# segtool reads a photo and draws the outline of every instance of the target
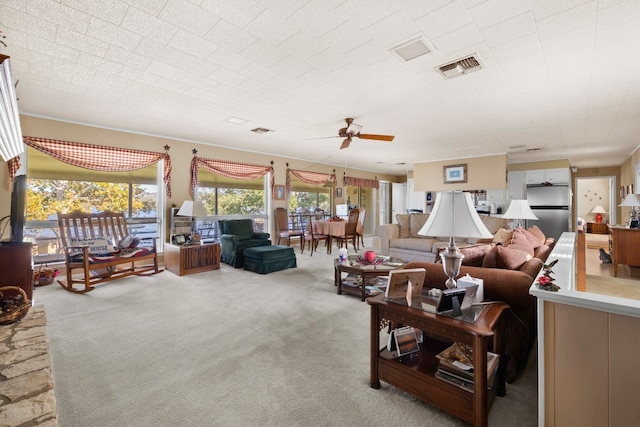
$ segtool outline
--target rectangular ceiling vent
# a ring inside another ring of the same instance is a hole
[[[436,70],[442,74],[446,79],[449,79],[473,72],[482,69],[483,67],[476,53],[474,55],[451,62],[437,67]]]

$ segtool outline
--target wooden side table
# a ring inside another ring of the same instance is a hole
[[[493,352],[503,354],[502,339],[494,331],[503,312],[510,307],[506,304],[497,302],[487,306],[474,323],[469,323],[445,316],[433,314],[411,307],[387,301],[382,294],[366,300],[371,305],[370,374],[370,386],[376,389],[380,388],[380,380],[384,381],[478,427],[487,427],[487,417],[490,403],[497,389],[504,389],[503,368],[499,366],[495,386],[487,390],[487,351],[492,343]],[[473,347],[473,361],[475,376],[473,392],[463,390],[435,377],[439,362],[436,355],[449,346],[453,342],[459,342]],[[386,348],[380,349],[379,329],[390,323],[415,327],[423,332],[424,340],[418,353],[397,358],[393,358]]]
[[[221,250],[220,243],[210,243],[194,245],[176,245],[164,243],[164,261],[166,269],[180,276],[208,271],[215,270],[220,268],[220,256]]]
[[[588,222],[587,225],[587,233],[600,234],[608,234],[609,232],[609,228],[607,224],[606,223],[602,223]]]

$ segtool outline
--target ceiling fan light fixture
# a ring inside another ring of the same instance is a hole
[[[353,136],[359,134],[359,133],[362,128],[362,126],[354,123],[352,123],[347,127],[346,134],[349,135]]]

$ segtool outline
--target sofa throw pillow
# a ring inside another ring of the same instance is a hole
[[[528,261],[533,257],[525,252],[519,249],[515,249],[510,247],[498,246],[497,245],[496,267],[502,269],[517,270],[521,267]]]
[[[546,237],[543,231],[535,225],[526,230],[529,234],[527,236],[533,245],[534,249],[536,249],[545,243]]]
[[[485,255],[483,259],[482,266],[484,268],[497,268],[497,247],[496,245],[492,245],[492,247]]]
[[[415,213],[410,215],[410,221],[409,219],[410,224],[409,231],[410,237],[417,238],[424,238],[427,236],[419,235],[418,233],[422,228],[426,222],[430,214],[419,214]]]
[[[408,238],[409,236],[409,221],[410,219],[408,214],[397,214],[396,217],[399,227],[399,238]]]
[[[118,249],[132,249],[137,247],[140,241],[140,239],[138,236],[134,236],[130,234],[121,239],[117,244]]]
[[[101,255],[108,254],[115,252],[115,248],[110,241],[103,237],[87,238],[75,238],[71,237],[70,240],[70,246],[75,248],[79,248],[85,246],[89,246],[89,254]],[[71,254],[74,255],[81,254],[83,250],[79,249],[77,250],[73,250]]]
[[[526,253],[532,258],[534,254],[534,250],[533,246],[529,240],[526,235],[526,230],[519,228],[514,231],[510,244],[505,246],[512,249],[517,249],[522,251]]]
[[[462,265],[468,266],[483,267],[483,261],[487,253],[493,248],[494,244],[479,244],[475,245],[461,248],[459,250],[464,256],[462,261]]]
[[[491,234],[495,234],[500,228],[508,227],[508,220],[498,216],[480,215],[481,219],[483,223],[487,228]]]
[[[510,243],[513,235],[514,230],[510,229],[500,228],[495,234],[493,239],[492,242],[496,244],[507,245]]]

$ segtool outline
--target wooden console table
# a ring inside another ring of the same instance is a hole
[[[371,342],[370,355],[371,359],[370,386],[376,389],[380,388],[380,379],[388,383],[476,426],[487,426],[488,409],[496,388],[503,389],[503,377],[500,373],[503,369],[499,368],[498,382],[489,392],[487,388],[487,351],[493,343],[492,350],[501,354],[501,343],[494,331],[503,312],[509,308],[508,304],[500,303],[489,304],[474,323],[469,323],[449,317],[429,313],[421,310],[385,300],[383,294],[366,299],[371,306]],[[439,364],[436,355],[454,341],[472,346],[475,377],[473,393],[464,390],[434,377]],[[380,349],[380,330],[389,323],[410,326],[423,331],[424,341],[419,352],[394,359],[386,348]]]
[[[600,234],[608,234],[609,232],[609,226],[605,223],[588,222],[587,225],[587,233]]]
[[[164,258],[165,268],[173,273],[181,276],[183,275],[215,270],[220,268],[220,256],[221,250],[220,243],[209,243],[194,245],[176,245],[165,243],[164,248]]]
[[[614,227],[610,227],[611,233],[611,252],[613,267],[614,277],[617,277],[618,266],[619,264],[631,266],[640,266],[640,251],[637,250],[640,246],[640,229],[636,228]]]

